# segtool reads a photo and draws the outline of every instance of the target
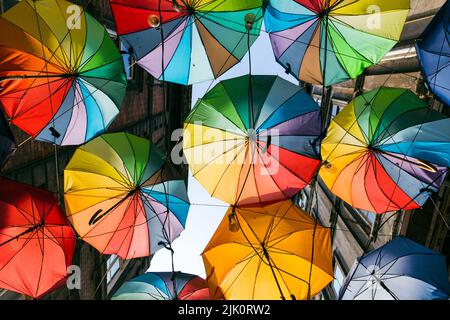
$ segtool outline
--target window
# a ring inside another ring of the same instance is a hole
[[[129,50],[121,41],[120,43],[120,50],[122,54],[124,65],[127,80],[133,80],[134,76],[134,59]]]
[[[4,12],[11,8],[12,7],[17,3],[18,3],[18,0],[0,0],[0,12]]]
[[[337,298],[339,295],[340,290],[342,287],[344,282],[345,276],[341,268],[338,263],[335,264],[334,275],[335,278],[332,284],[334,292]]]
[[[341,108],[339,108],[341,107],[335,104],[333,104],[332,109],[331,113],[332,111],[331,117],[332,119],[339,113]]]
[[[111,255],[107,260],[107,283],[108,283],[112,280],[119,270],[120,268],[120,259],[119,257],[115,255]]]
[[[369,225],[373,225],[375,221],[376,215],[372,212],[364,210],[358,210],[359,213]]]
[[[299,207],[305,210],[306,208],[307,200],[308,198],[305,191],[303,190],[299,193],[298,202]]]

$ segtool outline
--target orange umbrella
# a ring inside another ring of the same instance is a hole
[[[262,207],[230,208],[206,248],[202,254],[208,279],[212,299],[243,300],[269,300],[290,298],[295,299],[309,299],[321,291],[333,278],[331,242],[329,229],[322,226],[290,201],[288,200]]]

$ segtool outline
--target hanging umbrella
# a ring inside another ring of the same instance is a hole
[[[416,45],[417,53],[421,64],[424,77],[430,89],[446,104],[450,106],[450,78],[449,74],[450,58],[450,29],[449,25],[450,15],[450,3],[447,1],[440,10],[421,36]]]
[[[124,133],[105,134],[78,148],[65,169],[65,202],[68,218],[81,238],[104,254],[115,254],[124,259],[148,256],[171,243],[182,231],[186,222],[189,206],[185,183],[181,180],[174,180],[174,173],[164,167],[165,157],[148,140]]]
[[[332,259],[330,233],[329,229],[324,227],[293,204],[290,199],[263,207],[230,208],[202,254],[212,299],[241,300],[279,299],[283,297],[289,299],[307,299],[319,293],[333,278]]]
[[[37,1],[28,0],[20,2],[0,17],[0,101],[12,123],[36,139],[60,145],[77,145],[89,140],[104,131],[117,115],[125,93],[126,83],[122,58],[104,27],[80,7],[62,0],[47,0]]]
[[[347,300],[446,300],[450,298],[450,284],[446,266],[445,257],[438,253],[403,237],[398,237],[385,245],[362,256],[356,261],[345,280],[340,292],[340,299]]]
[[[137,63],[158,79],[183,84],[192,84],[217,78],[239,62],[244,57],[248,50],[248,46],[254,43],[259,34],[262,22],[263,9],[262,4],[263,0],[160,0],[110,0],[111,6],[114,15],[118,33],[123,41],[132,51],[136,57]]]
[[[322,130],[318,104],[303,89],[275,76],[245,76],[220,82],[199,101],[185,122],[184,129],[184,152],[194,177],[202,184],[211,195],[231,204],[247,205],[257,203],[265,203],[289,198],[310,183],[320,164],[317,147]]]
[[[75,244],[75,236],[68,224],[64,214],[58,204],[56,197],[49,192],[3,178],[0,179],[0,287],[33,297],[38,298],[65,284],[67,276],[67,267],[71,265]]]
[[[363,94],[354,99],[332,121],[321,147],[324,164],[320,171],[320,175],[330,190],[353,207],[378,213],[419,208],[424,204],[432,192],[438,191],[445,178],[450,162],[450,120],[444,115],[429,108],[425,102],[419,99],[409,90],[383,87]]]
[[[177,272],[148,272],[144,274],[124,283],[113,296],[111,300],[209,300],[209,291],[207,283],[204,279],[194,275]]]
[[[265,26],[270,35],[273,50],[277,61],[291,74],[299,79],[312,84],[323,84],[327,86],[355,78],[363,72],[365,68],[378,63],[397,43],[400,38],[404,24],[409,13],[410,0],[399,0],[393,1],[377,0],[271,0],[265,15]]]
[[[15,148],[16,147],[15,142],[15,140],[10,130],[7,122],[4,117],[2,113],[0,111],[0,169],[4,163],[5,163],[9,156]]]

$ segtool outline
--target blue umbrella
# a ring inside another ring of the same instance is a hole
[[[417,53],[421,64],[424,77],[430,89],[446,104],[450,106],[450,30],[449,26],[450,14],[450,2],[447,1],[426,29],[417,43]]]
[[[111,300],[210,300],[209,289],[207,283],[204,279],[194,275],[178,272],[148,272],[124,283],[113,296]]]
[[[0,113],[0,169],[16,146],[14,138],[11,132],[6,120],[1,112]]]
[[[445,257],[438,253],[403,237],[398,237],[385,245],[362,256],[356,261],[344,282],[339,295],[339,299],[344,300],[438,300],[449,299],[450,293],[450,284],[446,268]]]

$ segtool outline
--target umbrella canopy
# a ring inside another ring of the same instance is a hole
[[[379,62],[397,43],[402,32],[403,26],[409,13],[410,0],[387,1],[383,0],[270,0],[270,4],[267,9],[265,20],[266,29],[269,33],[276,60],[294,76],[308,83],[330,85],[356,78],[368,67]]]
[[[3,178],[0,179],[0,287],[33,297],[38,298],[64,284],[67,277],[67,267],[72,264],[72,260],[75,244],[75,237],[74,233],[68,224],[65,216],[58,204],[56,197],[49,192]]]
[[[0,101],[12,124],[17,126],[35,139],[60,145],[79,145],[101,133],[107,128],[119,112],[119,108],[124,97],[126,86],[126,80],[122,58],[104,27],[80,7],[63,0],[47,0],[37,1],[28,0],[20,2],[0,17],[0,27],[2,31],[0,37]]]
[[[330,190],[353,207],[378,213],[419,208],[425,203],[431,192],[438,191],[445,178],[450,162],[450,119],[444,115],[429,108],[425,102],[419,99],[409,90],[383,87],[363,94],[352,101],[333,119],[321,147],[324,164],[320,171],[320,175]]]
[[[172,242],[182,231],[186,222],[189,206],[188,198],[184,180],[175,180],[169,168],[164,168],[165,158],[161,152],[147,140],[125,133],[114,134],[105,134],[78,148],[65,169],[65,204],[68,217],[80,237],[104,254],[115,254],[124,259],[128,259],[152,255],[157,250]]]
[[[231,204],[245,205],[271,202],[289,198],[310,183],[320,165],[318,148],[321,125],[319,106],[302,88],[275,76],[245,76],[220,82],[199,101],[185,122],[184,129],[184,153],[194,176],[206,189],[211,195]]]
[[[356,261],[345,280],[340,292],[340,299],[347,300],[444,300],[450,299],[450,285],[444,256],[404,237],[398,237],[385,245],[362,256]]]
[[[0,169],[4,163],[5,163],[9,156],[16,146],[14,137],[13,136],[6,120],[1,112],[0,113]]]
[[[216,299],[237,300],[259,300],[287,298],[307,299],[317,294],[333,279],[332,259],[330,230],[320,225],[313,219],[293,204],[290,199],[263,207],[230,208],[202,254],[212,298]]]
[[[121,38],[136,56],[137,63],[158,79],[168,81],[183,84],[191,84],[213,79],[223,74],[240,61],[248,51],[248,46],[252,44],[259,35],[263,16],[262,0],[177,0],[110,0],[118,32]],[[247,31],[247,21],[254,21],[251,30]]]
[[[450,77],[449,73],[450,59],[450,3],[447,1],[436,15],[432,21],[421,36],[416,45],[417,53],[421,64],[424,77],[430,89],[446,104],[450,106]]]
[[[111,300],[210,300],[209,289],[206,281],[198,276],[177,272],[148,272],[144,274],[124,283],[113,296]]]

